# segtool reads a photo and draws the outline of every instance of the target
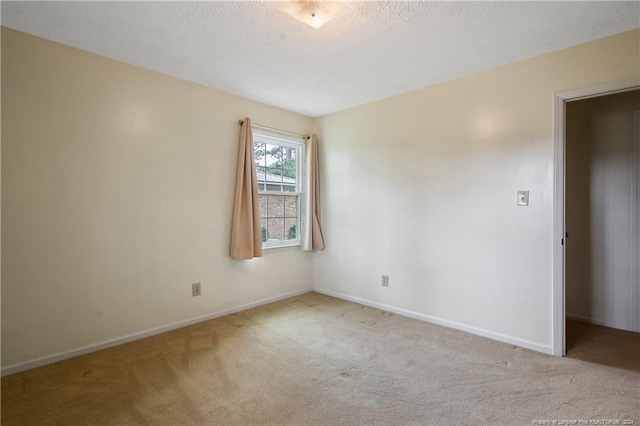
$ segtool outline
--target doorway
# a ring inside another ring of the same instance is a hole
[[[634,109],[640,109],[634,102],[640,100],[640,86],[636,80],[556,94],[555,145],[554,261],[553,310],[553,339],[552,350],[555,355],[566,355],[567,346],[565,317],[580,320],[586,327],[576,332],[576,327],[570,327],[574,334],[582,334],[591,327],[612,326],[625,330],[615,330],[625,333],[640,329],[638,314],[640,291],[638,287],[638,228],[638,190],[640,163],[636,154],[640,152],[640,148],[634,148],[633,134],[636,130],[633,123]],[[630,106],[624,114],[611,112],[616,109],[616,101]],[[608,144],[612,131],[617,141]],[[619,131],[620,122],[625,122],[625,131]]]
[[[640,89],[567,102],[565,110],[565,231],[569,237],[565,239],[565,281],[566,355],[595,362],[640,369],[640,334],[628,333],[638,331],[636,314],[637,308],[636,298],[637,290],[636,271],[637,257],[636,196],[635,189],[640,180],[635,156],[638,150],[633,146],[639,140],[634,135],[634,118],[640,109]]]

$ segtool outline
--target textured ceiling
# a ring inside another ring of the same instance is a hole
[[[317,31],[278,10],[279,2],[228,1],[224,2],[2,2],[2,25],[11,28],[193,82],[311,116],[323,115],[469,74],[640,27],[640,2],[430,2],[424,1],[352,2],[332,20]]]

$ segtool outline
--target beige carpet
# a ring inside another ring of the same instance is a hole
[[[533,424],[537,420],[631,420],[640,425],[640,372],[567,358],[553,357],[313,293],[200,324],[2,379],[2,424],[57,424],[72,425],[95,424],[155,424],[160,425],[201,424],[386,425],[419,424]]]

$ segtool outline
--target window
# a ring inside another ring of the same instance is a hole
[[[254,157],[255,157],[260,206],[261,226],[263,248],[300,245],[300,198],[302,183],[302,164],[304,144],[301,139],[280,134],[253,127]]]

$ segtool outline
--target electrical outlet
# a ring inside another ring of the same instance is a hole
[[[202,295],[201,294],[201,283],[196,283],[192,284],[192,295],[193,297]]]
[[[389,276],[387,275],[382,275],[381,284],[383,286],[388,287],[389,285]]]
[[[529,204],[529,191],[527,190],[519,190],[517,193],[517,205],[520,206],[528,206]]]

